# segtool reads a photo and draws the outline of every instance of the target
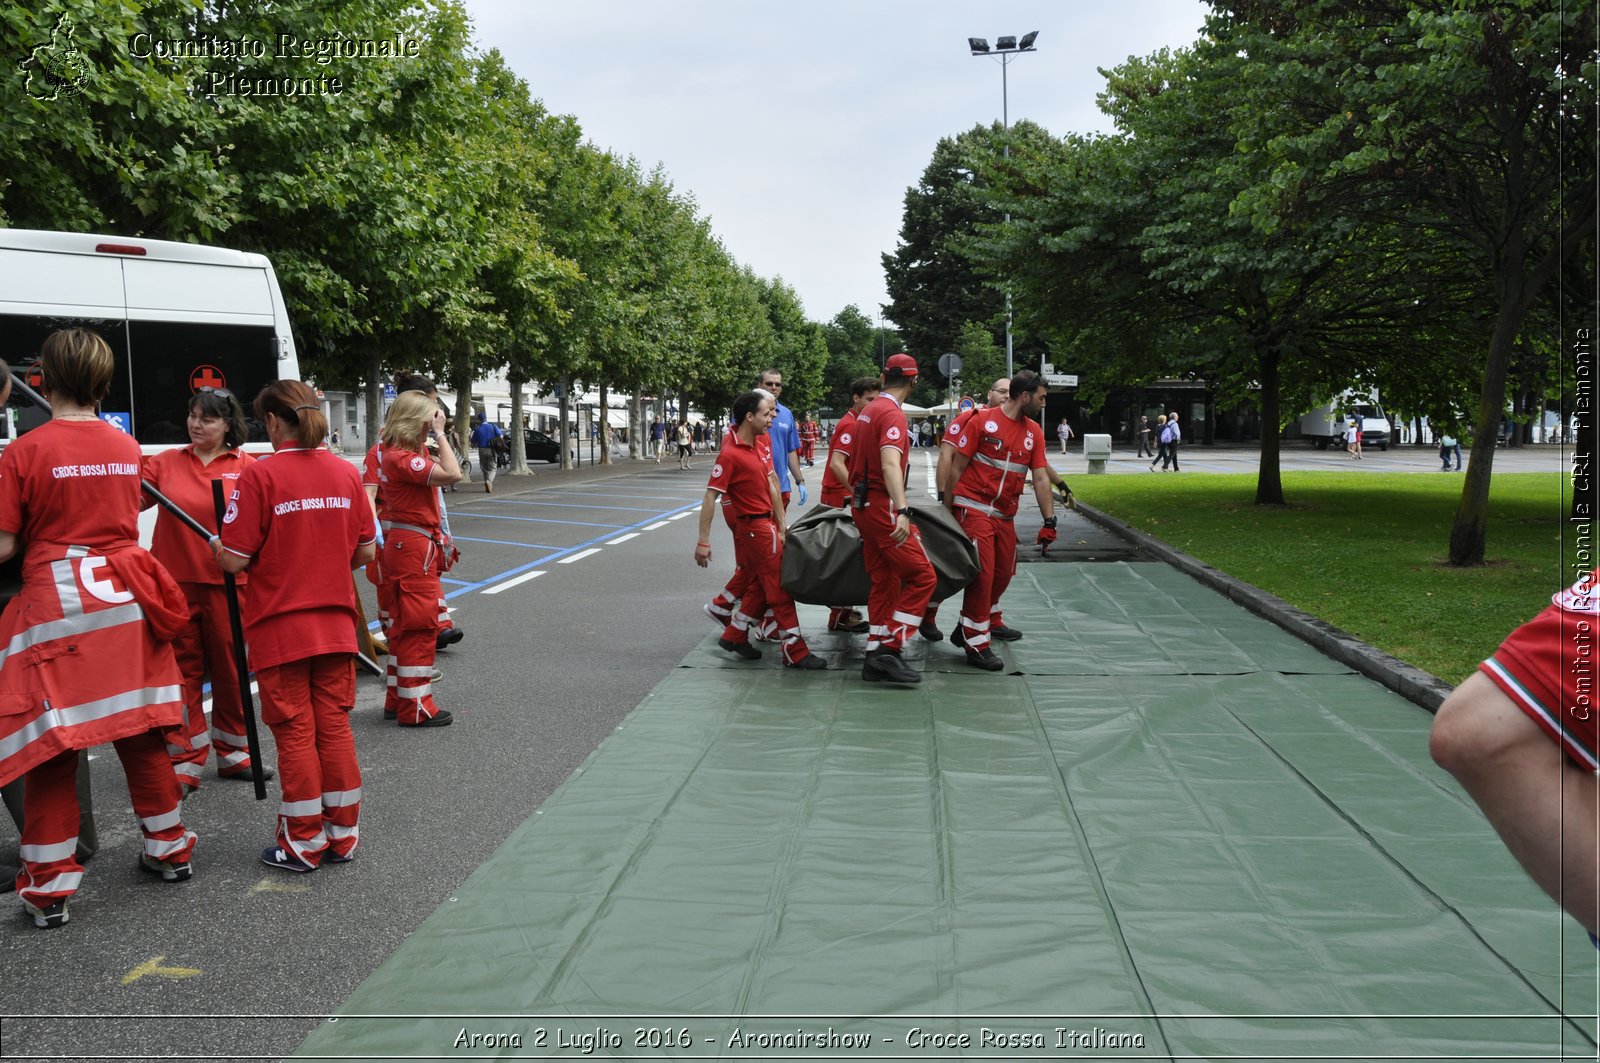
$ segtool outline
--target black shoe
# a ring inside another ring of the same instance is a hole
[[[944,634],[938,627],[935,621],[931,619],[925,619],[921,624],[919,628],[919,633],[927,642],[938,642],[944,640]]]
[[[1021,639],[1024,635],[1020,631],[1002,624],[996,624],[991,627],[990,633],[992,638],[1007,642]]]
[[[785,662],[785,667],[802,670],[823,670],[827,668],[826,661],[812,652],[798,662]]]
[[[253,781],[253,774],[251,768],[247,766],[242,770],[232,770],[228,772],[217,771],[218,778],[236,780]],[[262,766],[262,777],[264,781],[273,779],[276,774],[275,769],[270,766]]]
[[[441,709],[432,716],[420,718],[414,723],[406,723],[402,722],[398,725],[402,727],[427,728],[434,728],[450,726],[453,721],[453,714],[448,710]]]
[[[827,630],[838,632],[854,634],[863,634],[870,631],[870,623],[864,619],[852,623],[848,622],[829,626]]]
[[[165,882],[175,882],[186,881],[192,877],[192,865],[187,861],[175,864],[159,860],[147,854],[141,854],[140,865],[141,869],[152,874],[159,875]]]
[[[66,898],[51,905],[41,908],[24,901],[23,906],[26,913],[33,917],[36,927],[43,929],[53,929],[64,925],[69,921]]]
[[[734,642],[725,638],[721,638],[717,640],[720,648],[733,653],[746,660],[759,660],[762,656],[761,652],[746,642]]]
[[[966,643],[966,639],[962,625],[958,623],[953,628],[950,638],[953,645],[959,647],[964,647]]]
[[[898,652],[880,650],[866,657],[863,667],[863,679],[868,682],[888,682],[904,684],[919,684],[922,680],[922,676],[907,666]]]
[[[383,711],[383,718],[386,720],[395,720],[397,717],[397,709],[385,708]]]
[[[464,639],[464,630],[457,626],[452,626],[436,634],[436,650],[442,650]]]
[[[970,648],[965,649],[965,659],[968,664],[989,671],[1000,671],[1004,669],[1004,662],[991,650],[986,646],[978,651]]]
[[[261,854],[260,861],[271,867],[296,873],[309,873],[317,870],[317,866],[305,862],[286,850],[274,844],[264,849]]]

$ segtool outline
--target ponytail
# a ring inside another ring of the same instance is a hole
[[[258,395],[253,404],[256,416],[263,420],[269,412],[287,424],[295,426],[294,439],[302,448],[311,449],[321,446],[326,438],[329,426],[314,391],[300,380],[280,380],[266,386]]]

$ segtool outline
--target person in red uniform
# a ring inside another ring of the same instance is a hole
[[[251,591],[243,604],[243,622],[261,699],[261,719],[271,727],[278,752],[281,799],[274,843],[262,851],[261,861],[273,867],[294,872],[314,871],[325,861],[345,862],[354,858],[359,842],[361,779],[348,713],[354,702],[357,605],[350,572],[373,556],[376,531],[356,470],[322,446],[328,427],[314,391],[300,381],[280,380],[264,388],[254,402],[255,412],[264,423],[275,454],[244,469],[213,550],[221,567],[233,573],[251,570]]]
[[[1056,526],[1052,496],[1044,471],[1046,446],[1042,429],[1034,417],[1043,410],[1048,387],[1038,373],[1024,369],[1010,379],[1007,400],[997,408],[986,408],[963,424],[953,450],[950,477],[954,487],[945,493],[945,502],[976,546],[980,561],[980,574],[965,588],[960,630],[968,664],[996,672],[1005,666],[991,648],[991,616],[1015,572],[1017,543],[1014,520],[1025,481],[1031,477],[1035,496],[1051,540]]]
[[[76,857],[79,810],[76,782],[80,750],[111,741],[121,761],[143,839],[140,867],[167,882],[188,880],[196,837],[181,820],[181,791],[165,746],[164,733],[183,727],[183,684],[170,644],[188,618],[183,594],[166,570],[138,545],[141,453],[134,439],[100,420],[94,410],[110,387],[115,367],[111,350],[101,337],[84,329],[69,329],[50,334],[40,348],[44,393],[51,401],[52,420],[14,440],[0,456],[0,561],[15,555],[23,543],[22,588],[0,617],[0,645],[11,647],[0,664],[0,784],[25,779],[18,897],[39,928],[54,928],[68,922],[67,902],[80,885],[84,869]]]
[[[435,402],[420,392],[402,392],[390,408],[382,432],[381,497],[378,505],[384,536],[382,568],[393,589],[390,647],[396,681],[394,706],[397,722],[403,727],[443,727],[453,722],[452,714],[437,707],[432,690],[442,572],[446,571],[450,546],[443,533],[438,488],[460,481],[463,473],[445,437],[445,415]],[[431,457],[425,444],[430,435],[440,444],[437,462]]]
[[[820,499],[822,505],[842,509],[849,505],[848,468],[853,447],[855,419],[862,409],[881,393],[880,381],[874,377],[861,377],[851,382],[852,406],[836,423],[829,444],[829,450],[822,480]],[[828,630],[865,634],[870,626],[864,616],[855,608],[831,608],[827,626]]]
[[[917,364],[911,356],[899,352],[888,359],[881,379],[883,393],[857,415],[849,475],[852,492],[852,515],[861,538],[864,564],[873,586],[868,601],[869,629],[863,679],[870,682],[920,683],[922,676],[905,664],[900,653],[910,633],[919,629],[936,584],[936,574],[912,522],[905,492],[909,452],[908,424],[901,407],[917,378]]]
[[[752,574],[748,569],[738,565],[736,560],[735,571],[723,589],[702,609],[717,627],[725,627],[729,624],[742,597],[748,590]],[[764,432],[754,436],[754,446],[769,472],[774,513],[780,526],[786,529],[786,501],[782,495],[774,469],[769,435]],[[722,513],[729,530],[737,537],[739,528],[729,500],[725,495],[722,499]],[[776,621],[764,617],[757,628],[756,637],[763,638],[776,633]],[[721,446],[725,450],[735,438],[735,428],[730,428],[723,438]],[[763,397],[772,399],[776,408],[776,398],[772,393],[757,387],[755,392]]]
[[[778,624],[785,666],[810,670],[824,670],[826,663],[812,653],[801,635],[794,602],[780,584],[780,573],[785,532],[780,509],[774,509],[775,495],[770,458],[757,450],[756,441],[771,425],[776,403],[770,394],[750,390],[737,398],[732,408],[733,428],[715,462],[700,512],[699,534],[694,556],[699,567],[707,567],[712,555],[709,537],[717,503],[723,502],[725,515],[732,519],[736,566],[749,574],[744,596],[718,641],[719,646],[748,660],[760,659],[762,653],[749,644],[749,629],[770,607]]]
[[[1600,628],[1600,570],[1593,570],[1560,593],[1534,618],[1511,633],[1491,656],[1445,700],[1437,712],[1430,737],[1431,757],[1463,785],[1528,875],[1594,937],[1600,933],[1600,848],[1596,842],[1600,823],[1600,712],[1593,684],[1596,633]]]
[[[821,426],[813,419],[809,417],[798,426],[802,447],[801,457],[807,467],[814,466],[815,446],[821,436]]]
[[[186,794],[198,789],[209,750],[215,749],[219,778],[251,779],[251,764],[223,577],[205,541],[163,508],[158,514],[150,550],[178,582],[188,604],[189,620],[173,645],[183,677],[187,742],[169,746],[175,772]],[[212,481],[224,480],[225,496],[231,496],[241,472],[256,460],[241,449],[247,435],[244,412],[237,398],[225,390],[202,386],[189,399],[187,425],[192,444],[144,457],[143,478],[212,533],[217,533]],[[203,706],[203,690],[208,674],[211,680],[212,710],[209,731]],[[241,602],[246,591],[247,577],[243,574],[236,580]],[[145,508],[155,505],[153,496],[145,495]],[[264,777],[272,778],[273,770],[264,767]]]
[[[955,447],[955,441],[959,438],[966,423],[984,408],[998,408],[1009,397],[1010,378],[999,378],[992,385],[987,394],[986,406],[977,406],[956,415],[941,436],[935,474],[935,483],[938,502],[944,503],[950,486],[950,469]],[[928,642],[939,642],[945,637],[937,624],[937,613],[942,601],[934,599],[929,606],[919,632]],[[952,634],[953,642],[960,639],[959,623]]]

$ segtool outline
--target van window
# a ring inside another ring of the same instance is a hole
[[[132,321],[127,324],[130,347],[134,353],[130,383],[135,435],[141,444],[183,444],[189,441],[185,423],[188,403],[195,387],[203,383],[225,387],[237,397],[245,410],[250,442],[267,442],[264,426],[254,419],[251,404],[259,391],[278,377],[277,340],[272,327],[190,323]],[[104,408],[111,411],[118,388],[114,385]]]
[[[263,387],[278,377],[277,340],[271,326],[255,326],[0,315],[0,354],[15,370],[36,362],[44,338],[61,328],[80,327],[94,331],[108,341],[118,365],[102,411],[131,414],[133,436],[143,445],[187,444],[186,415],[188,401],[194,387],[204,382],[232,390],[246,410],[250,442],[267,442],[264,427],[251,416],[250,403]],[[44,422],[46,415],[25,400],[15,401],[19,434]]]

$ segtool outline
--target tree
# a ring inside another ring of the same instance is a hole
[[[1207,36],[1274,72],[1279,107],[1253,109],[1253,129],[1242,131],[1241,146],[1279,145],[1283,154],[1324,160],[1320,169],[1277,167],[1269,179],[1285,199],[1349,179],[1365,181],[1371,195],[1354,215],[1431,233],[1436,266],[1488,307],[1480,331],[1466,332],[1482,382],[1474,420],[1472,454],[1451,534],[1449,560],[1458,566],[1483,563],[1489,485],[1510,366],[1531,311],[1581,249],[1592,249],[1595,206],[1596,11],[1593,5],[1510,0],[1465,4],[1351,6],[1335,0],[1234,0],[1220,3],[1207,24]]]
[[[985,323],[991,330],[997,343],[1004,342],[1005,294],[978,270],[977,257],[968,239],[981,224],[1000,222],[1004,212],[983,192],[989,165],[1001,155],[1003,141],[1033,145],[1050,142],[1049,134],[1035,123],[1020,120],[1003,139],[1000,127],[979,125],[955,137],[941,138],[917,186],[907,189],[899,245],[894,253],[882,255],[890,301],[885,314],[896,323],[908,352],[931,361],[955,349],[966,322]],[[1024,342],[1014,338],[1018,365],[1036,364],[1043,349],[1036,341]]]
[[[829,353],[820,404],[839,414],[850,407],[852,399],[851,386],[854,380],[866,376],[878,377],[880,369],[876,337],[873,324],[853,303],[838,312],[831,321],[822,326],[824,342]]]

